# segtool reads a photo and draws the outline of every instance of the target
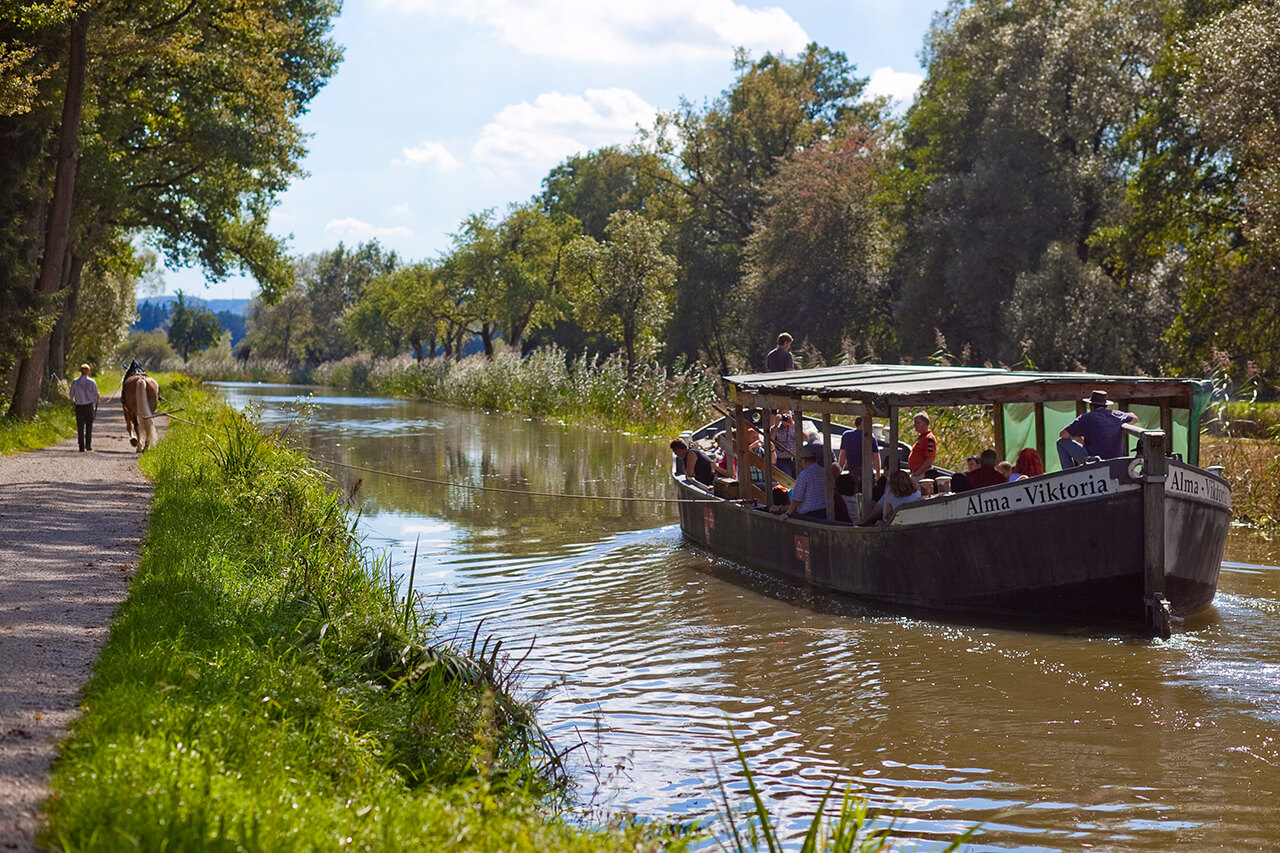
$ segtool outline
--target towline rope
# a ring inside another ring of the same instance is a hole
[[[467,484],[401,473],[341,462],[312,454],[307,454],[312,460],[327,465],[331,465],[391,477],[413,481],[477,491],[485,491],[528,496],[616,502],[685,504],[686,503],[704,503],[704,501],[680,498],[606,496],[568,493],[558,493],[490,486]],[[154,418],[163,415],[193,426],[202,427],[202,425],[184,418],[178,417],[172,413],[183,409],[176,409],[169,412],[156,412]]]

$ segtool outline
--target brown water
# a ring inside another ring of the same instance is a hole
[[[894,617],[743,572],[683,545],[672,506],[601,499],[588,501],[469,491],[334,468],[344,489],[363,476],[366,543],[406,572],[415,541],[421,541],[416,584],[449,614],[446,630],[469,638],[479,620],[510,649],[534,647],[524,666],[527,688],[544,696],[539,717],[558,745],[587,744],[573,754],[586,815],[624,808],[643,816],[691,821],[715,810],[717,769],[739,802],[746,800],[731,735],[736,732],[773,812],[792,841],[831,783],[850,784],[877,806],[896,813],[895,831],[908,849],[931,850],[976,822],[982,828],[966,850],[1238,851],[1280,849],[1280,817],[1270,801],[1280,784],[1280,544],[1233,531],[1214,609],[1162,641],[1117,634],[1033,632]],[[671,496],[666,443],[407,401],[324,395],[302,434],[317,456],[456,483],[545,492],[638,497]],[[290,420],[289,403],[308,389],[228,384],[223,389],[235,406],[260,401],[268,425]]]

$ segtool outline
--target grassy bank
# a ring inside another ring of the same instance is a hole
[[[654,435],[706,422],[711,415],[710,404],[719,399],[716,375],[700,364],[681,370],[651,363],[637,366],[630,374],[619,356],[571,358],[563,349],[543,348],[523,357],[512,351],[499,351],[491,360],[479,354],[456,361],[442,357],[418,363],[409,358],[377,359],[362,355],[304,370],[288,367],[282,363],[192,360],[189,369],[201,378],[236,381],[271,381],[326,385],[382,395],[435,400],[468,407],[510,412]]]
[[[615,850],[658,849],[662,841],[636,826],[583,831],[552,814],[566,789],[528,707],[513,697],[515,676],[497,652],[457,648],[433,641],[436,616],[402,601],[380,570],[363,559],[343,504],[302,459],[192,386],[171,379],[162,390],[197,426],[175,421],[161,445],[142,458],[156,485],[153,513],[138,573],[85,695],[85,711],[56,765],[46,844],[64,850]]]
[[[69,400],[41,403],[34,418],[27,420],[0,416],[0,455],[4,455],[46,447],[60,442],[76,435],[75,409]]]

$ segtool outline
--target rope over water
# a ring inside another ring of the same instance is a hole
[[[414,475],[406,474],[342,462],[311,454],[306,454],[315,462],[401,479],[470,490],[496,492],[516,495],[610,502],[663,503],[677,504],[690,503],[703,503],[703,501],[680,498],[648,497],[633,497],[559,493],[460,483]],[[178,417],[172,413],[183,409],[176,409],[168,412],[158,412],[155,416],[163,415],[193,426],[202,427],[202,425],[184,418]]]

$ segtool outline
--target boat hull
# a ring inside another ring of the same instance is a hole
[[[1141,476],[1132,474],[1131,460],[1121,459],[1043,477],[925,501],[918,507],[901,511],[890,525],[865,527],[781,518],[739,502],[719,499],[677,477],[682,497],[694,499],[680,505],[682,530],[687,538],[710,551],[753,568],[890,606],[975,616],[1044,619],[1057,622],[1145,624],[1149,604],[1144,564],[1144,494]],[[1212,494],[1186,494],[1166,487],[1163,501],[1164,557],[1163,593],[1177,615],[1187,615],[1208,607],[1212,602],[1230,518],[1229,492],[1224,481],[1193,467],[1171,462],[1171,480],[1182,479]]]

